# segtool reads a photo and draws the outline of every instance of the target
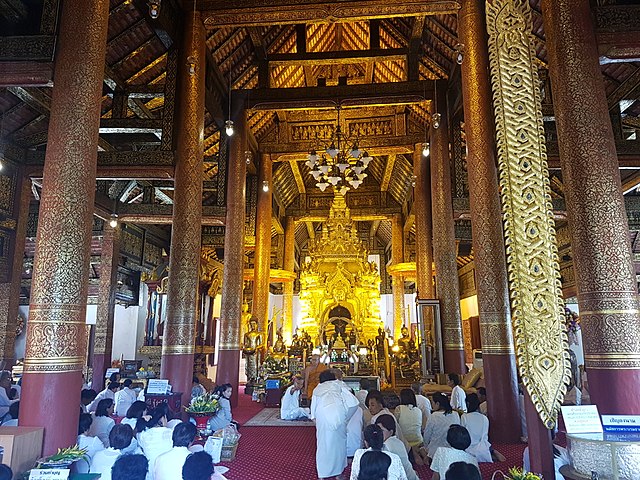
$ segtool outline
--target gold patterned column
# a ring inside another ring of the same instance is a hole
[[[92,366],[93,373],[92,380],[92,388],[97,391],[101,391],[104,387],[104,374],[111,365],[113,330],[115,302],[115,296],[117,285],[117,270],[119,257],[121,229],[119,225],[115,228],[110,226],[108,221],[105,221],[101,246],[101,256],[97,305],[97,314],[95,327]]]
[[[13,211],[16,219],[7,220],[9,227],[14,229],[10,236],[10,245],[9,258],[13,260],[9,262],[7,283],[0,283],[0,360],[5,368],[9,368],[15,364],[15,350],[16,330],[18,321],[20,293],[27,225],[29,217],[29,206],[31,198],[31,183],[29,178],[23,177],[21,169],[16,169],[14,177],[16,181],[16,192]],[[11,167],[5,163],[4,167],[5,175],[12,176]]]
[[[591,398],[604,414],[640,414],[640,320],[636,276],[633,265],[627,219],[621,187],[615,141],[608,113],[606,94],[599,62],[591,9],[587,0],[543,0],[542,4],[549,59],[549,70],[552,87],[566,204],[568,213],[585,352],[585,366],[588,372]]]
[[[293,297],[294,285],[293,281],[283,283],[283,291],[284,295],[283,304],[284,307],[283,336],[285,343],[290,344],[293,331]],[[290,216],[286,218],[284,252],[284,264],[283,266],[285,271],[294,273],[295,269],[295,222],[294,218]]]
[[[109,0],[66,0],[62,6],[60,30],[57,41],[55,69],[43,182],[38,224],[22,389],[20,426],[40,426],[45,428],[43,455],[76,443],[78,419],[77,393],[81,387],[81,372],[85,362],[86,343],[85,322],[92,223],[94,205],[99,123],[105,56]]]
[[[473,252],[476,269],[476,280],[484,370],[487,391],[491,392],[488,401],[488,408],[493,440],[500,442],[516,442],[519,438],[519,411],[515,356],[510,315],[505,250],[495,154],[495,137],[492,107],[484,0],[462,0],[458,18],[460,41],[463,46],[462,80],[466,138],[468,150],[467,161],[473,241]]]
[[[206,66],[204,29],[199,13],[185,15],[183,23],[183,40],[178,58],[177,78],[176,125],[175,141],[176,155],[173,214],[167,295],[167,317],[162,344],[161,377],[169,380],[174,392],[183,392],[183,403],[189,401],[192,383],[195,328],[198,312],[199,268],[201,251],[203,156],[204,105]]]
[[[219,353],[219,360],[216,373],[216,383],[220,385],[226,383],[238,386],[241,345],[240,335],[243,297],[243,284],[245,224],[246,180],[246,168],[245,153],[247,146],[246,122],[244,110],[234,119],[236,132],[229,140],[229,149],[227,187],[227,208],[225,225],[224,264],[221,298],[220,336],[218,345]],[[231,399],[232,405],[237,405],[237,395],[233,395]]]
[[[449,126],[446,97],[447,82],[438,81],[436,87],[436,98],[432,105],[432,114],[440,116],[437,129],[432,121],[430,136],[431,195],[433,231],[433,249],[435,262],[437,295],[440,301],[445,372],[466,373],[465,357],[460,308],[459,283],[456,257],[457,253],[455,237],[451,188],[449,138]]]
[[[253,298],[252,311],[253,315],[257,317],[260,325],[259,329],[267,335],[269,316],[269,296],[271,252],[272,190],[273,192],[272,177],[272,162],[269,154],[262,154],[259,169],[257,198],[255,255],[254,264]]]
[[[394,339],[397,340],[401,337],[401,329],[404,325],[404,277],[401,275],[393,275],[392,280],[393,310],[393,327]],[[391,243],[392,261],[394,265],[404,262],[404,237],[402,219],[402,214],[395,214],[392,218],[392,239]]]

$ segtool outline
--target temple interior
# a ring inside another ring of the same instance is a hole
[[[347,384],[357,390],[360,378],[374,378],[380,390],[397,392],[417,382],[425,395],[451,391],[445,374],[459,374],[468,393],[486,387],[492,442],[520,445],[526,420],[532,468],[552,476],[551,432],[563,427],[560,409],[575,388],[603,415],[640,415],[640,195],[640,0],[303,0],[225,2],[211,0],[0,0],[0,367],[21,384],[19,428],[42,427],[40,456],[75,443],[78,415],[75,394],[85,382],[100,393],[114,368],[145,391],[151,379],[169,380],[178,417],[189,402],[194,374],[207,389],[228,383],[234,386],[233,408],[242,394],[269,408],[275,379],[280,393],[314,358],[341,371]],[[571,463],[571,479],[586,478],[583,466]]]

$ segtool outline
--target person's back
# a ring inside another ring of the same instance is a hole
[[[360,463],[362,458],[367,452],[374,451],[379,451],[388,456],[391,460],[387,475],[387,480],[407,480],[405,470],[398,455],[383,449],[384,435],[380,425],[373,424],[365,427],[363,435],[366,448],[357,450],[354,455],[351,467],[350,480],[358,480],[360,472]]]
[[[471,439],[469,433],[466,428],[460,425],[451,425],[447,433],[446,440],[449,446],[441,446],[436,451],[431,464],[431,469],[434,473],[433,480],[438,480],[442,479],[452,463],[459,462],[469,463],[478,468],[478,463],[475,457],[465,451],[471,443]]]
[[[475,400],[468,402],[470,412],[462,415],[461,420],[461,425],[468,429],[471,439],[471,445],[465,450],[477,458],[477,462],[492,462],[491,453],[490,449],[491,445],[488,440],[489,420],[486,416],[477,411],[479,407],[479,402],[476,397],[469,396]]]
[[[411,405],[399,405],[396,409],[395,414],[397,421],[406,443],[411,447],[420,445],[423,441],[422,432],[422,427],[423,413],[418,407]]]
[[[215,472],[211,455],[203,451],[192,454],[188,456],[184,463],[180,477],[174,477],[172,480],[179,480],[181,477],[184,480],[226,480],[226,478],[221,474]]]
[[[464,462],[453,462],[447,470],[445,476],[445,480],[482,480],[480,472],[476,466],[472,464]]]
[[[374,451],[368,451],[363,454],[360,463],[360,470],[357,479],[360,480],[388,480],[388,471],[391,464],[391,458],[382,452],[373,450]]]
[[[114,463],[111,470],[111,477],[115,480],[145,480],[148,472],[148,462],[145,456],[141,454],[127,454],[119,457]]]
[[[182,468],[187,458],[191,453],[188,448],[194,440],[197,432],[195,426],[188,422],[181,422],[174,429],[172,435],[173,448],[157,457],[153,467],[153,476],[155,480],[174,480],[178,478],[182,475]]]
[[[0,480],[12,480],[13,478],[13,473],[11,469],[8,465],[0,464]]]
[[[113,465],[117,460],[130,445],[133,438],[133,431],[129,425],[116,425],[110,432],[109,437],[110,447],[97,452],[92,459],[90,473],[101,473],[101,480],[111,480],[111,473]]]

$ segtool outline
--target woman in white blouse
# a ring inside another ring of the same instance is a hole
[[[480,403],[479,397],[474,393],[466,397],[468,413],[463,414],[461,418],[461,425],[468,429],[471,440],[471,444],[466,450],[466,452],[475,456],[478,462],[492,462],[491,449],[491,445],[488,440],[489,424],[489,419],[478,411]]]
[[[398,456],[399,458],[408,480],[419,480],[408,457],[407,448],[403,442],[396,437],[396,423],[394,417],[388,414],[380,415],[376,420],[376,423],[381,429],[383,433],[384,443],[383,449]]]
[[[100,401],[97,405],[94,419],[89,430],[89,435],[91,436],[98,437],[102,442],[105,448],[110,447],[109,438],[109,434],[111,430],[115,425],[115,421],[110,417],[113,415],[114,407],[114,401],[109,398]]]
[[[145,428],[138,432],[138,444],[143,450],[145,456],[148,460],[150,466],[155,465],[155,461],[157,457],[167,452],[173,448],[172,434],[172,430],[166,427],[169,410],[167,403],[163,402],[157,406],[152,415],[151,419],[144,424]],[[147,476],[147,480],[153,480],[152,474],[153,468],[151,467]]]
[[[80,460],[75,463],[76,469],[78,473],[88,473],[91,462],[96,453],[104,449],[105,448],[102,442],[99,438],[90,436],[88,435],[93,419],[91,415],[87,413],[80,414],[78,432],[77,443],[80,448],[87,450],[86,456],[89,458]]]
[[[350,480],[358,480],[360,469],[360,462],[364,453],[370,451],[382,451],[391,458],[391,464],[388,470],[387,476],[387,480],[407,480],[406,474],[399,457],[396,454],[383,450],[384,435],[382,429],[377,425],[367,425],[364,430],[364,438],[366,449],[359,449],[355,452],[352,463],[351,468]]]
[[[423,412],[417,405],[417,401],[416,396],[412,389],[402,389],[400,393],[400,405],[396,408],[394,413],[398,423],[403,433],[405,442],[411,448],[411,455],[416,464],[420,465],[424,465],[427,460],[427,453],[423,446],[422,426],[423,422]]]
[[[433,406],[433,411],[429,418],[424,434],[424,442],[427,447],[428,457],[433,458],[438,447],[448,447],[447,438],[447,433],[450,426],[455,424],[460,425],[460,417],[458,413],[452,410],[452,408],[447,397],[440,393],[435,393],[432,400]]]

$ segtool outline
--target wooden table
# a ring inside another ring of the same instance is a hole
[[[15,476],[34,467],[36,460],[40,458],[42,454],[43,436],[44,428],[40,427],[14,427],[6,426],[0,428],[0,444],[4,449],[3,463],[10,466]]]

